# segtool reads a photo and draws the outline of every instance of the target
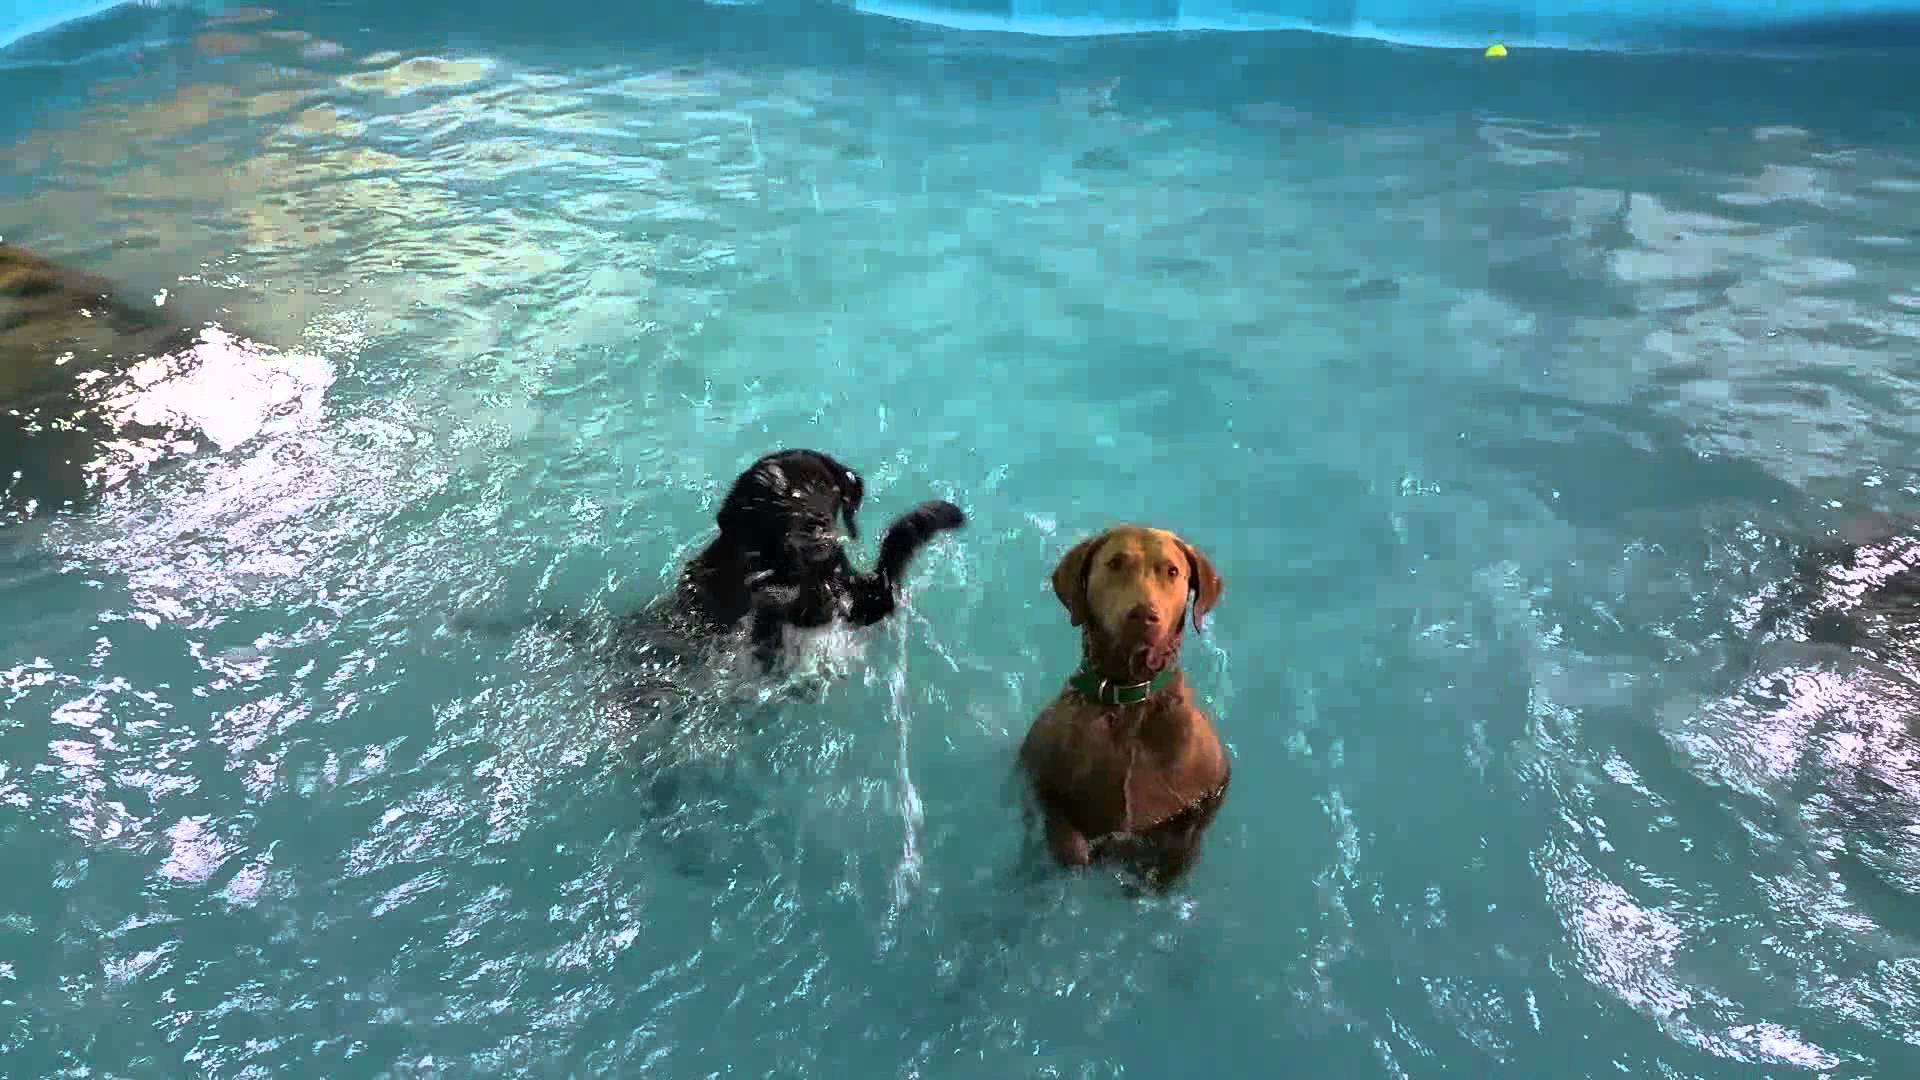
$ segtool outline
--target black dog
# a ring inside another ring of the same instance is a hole
[[[841,544],[836,523],[844,524],[848,538],[858,539],[857,514],[865,493],[862,476],[825,452],[790,448],[761,456],[737,477],[716,515],[720,533],[684,567],[675,588],[647,605],[604,622],[553,608],[533,620],[568,643],[582,646],[611,663],[623,697],[653,706],[643,711],[666,713],[685,695],[684,663],[694,658],[696,647],[729,636],[748,620],[749,637],[761,671],[773,671],[788,630],[819,628],[839,622],[869,627],[896,611],[898,586],[915,554],[940,533],[964,527],[967,518],[957,506],[943,500],[925,501],[892,521],[883,539],[875,572],[858,572]],[[452,623],[464,631],[511,635],[524,622],[461,614]]]
[[[674,620],[682,629],[704,635],[728,632],[750,617],[750,639],[762,663],[770,666],[788,628],[816,628],[843,621],[859,627],[878,623],[895,611],[898,585],[914,555],[940,533],[963,527],[967,518],[957,506],[943,500],[924,501],[892,522],[882,539],[877,567],[871,574],[857,571],[842,544],[835,521],[844,523],[847,537],[858,540],[857,514],[865,492],[862,476],[826,453],[807,449],[789,449],[766,454],[740,473],[716,515],[721,534],[685,567],[672,599]]]

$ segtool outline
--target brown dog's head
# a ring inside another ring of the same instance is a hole
[[[1216,606],[1224,586],[1209,558],[1169,530],[1120,525],[1082,542],[1064,554],[1052,575],[1053,588],[1074,626],[1085,626],[1093,659],[1114,674],[1134,678],[1148,677],[1167,667],[1177,655],[1189,597],[1192,601],[1195,629],[1203,630],[1203,616]]]

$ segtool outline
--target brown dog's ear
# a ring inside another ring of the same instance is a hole
[[[1076,545],[1063,555],[1052,573],[1052,585],[1058,599],[1068,612],[1071,626],[1080,627],[1089,616],[1087,590],[1088,568],[1091,557],[1107,536],[1104,532]]]
[[[1191,544],[1183,540],[1179,542],[1188,560],[1194,596],[1193,605],[1193,618],[1195,631],[1203,631],[1203,617],[1217,605],[1224,588],[1222,579],[1208,557]]]

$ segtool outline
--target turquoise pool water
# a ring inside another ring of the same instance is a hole
[[[591,18],[404,14],[359,1],[222,25],[135,11],[10,55],[0,232],[303,354],[301,366],[233,368],[168,400],[237,436],[230,450],[172,461],[91,511],[0,532],[0,1069],[10,1076],[1892,1077],[1920,1067],[1920,796],[1909,684],[1800,647],[1752,644],[1752,609],[1808,541],[1861,511],[1914,509],[1920,341],[1920,141],[1911,125],[1912,56],[1787,59],[1423,51],[1297,35],[1034,41],[857,18],[724,9]],[[1127,518],[1173,527],[1213,556],[1227,592],[1186,661],[1235,753],[1236,783],[1194,875],[1173,898],[1130,900],[1107,877],[1021,879],[1011,749],[1077,657],[1046,574],[1071,541]],[[818,701],[718,691],[674,732],[632,731],[602,668],[536,631],[464,632],[548,606],[619,612],[653,597],[710,529],[713,501],[741,464],[777,444],[826,447],[867,472],[866,552],[890,515],[928,496],[960,502],[972,526],[922,556],[902,618],[832,644]]]

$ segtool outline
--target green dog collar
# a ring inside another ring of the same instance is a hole
[[[1171,683],[1179,673],[1176,667],[1161,672],[1148,681],[1134,684],[1117,684],[1083,668],[1069,679],[1069,685],[1086,697],[1105,705],[1127,705],[1141,702]]]

